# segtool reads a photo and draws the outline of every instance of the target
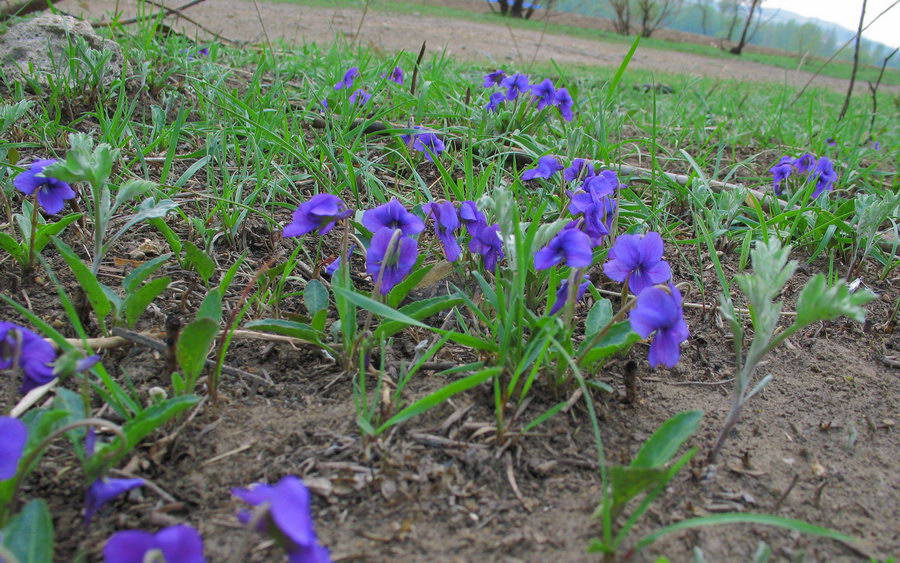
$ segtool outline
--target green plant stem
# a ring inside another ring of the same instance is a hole
[[[33,269],[35,258],[35,242],[37,226],[39,215],[39,203],[37,197],[37,190],[36,190],[32,212],[31,221],[31,227],[29,241],[29,245],[27,261],[23,269],[23,274],[29,274]]]

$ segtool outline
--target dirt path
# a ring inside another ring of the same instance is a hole
[[[377,49],[390,51],[403,50],[415,52],[426,39],[431,50],[443,48],[452,56],[472,60],[487,60],[498,66],[523,65],[533,59],[614,67],[620,64],[628,49],[628,45],[521,30],[511,30],[505,26],[430,16],[376,12],[369,10],[360,33],[360,41]],[[232,40],[260,43],[277,38],[296,43],[312,42],[328,43],[336,36],[352,37],[359,25],[363,13],[359,10],[340,8],[314,8],[285,3],[259,3],[259,15],[253,3],[243,0],[210,0],[187,10],[186,15],[210,30]],[[639,49],[631,62],[632,67],[655,71],[690,74],[717,78],[782,83],[801,86],[812,76],[809,72],[791,71],[745,60],[712,58],[676,51]],[[136,14],[136,0],[66,0],[56,5],[66,12],[97,18],[112,12],[117,4],[127,17]],[[847,80],[819,76],[815,84],[841,91],[846,90]],[[198,37],[210,37],[189,22],[179,20],[174,26]],[[167,0],[166,5],[177,5],[183,3]],[[900,87],[884,87],[899,92]]]

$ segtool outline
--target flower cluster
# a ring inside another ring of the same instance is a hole
[[[631,312],[629,318],[632,329],[644,339],[654,336],[650,346],[649,361],[652,368],[661,364],[672,368],[678,363],[680,356],[679,344],[688,338],[688,328],[683,317],[681,293],[671,282],[671,268],[663,258],[663,241],[659,234],[651,231],[644,235],[620,235],[609,253],[609,260],[603,265],[604,273],[611,279],[625,283],[627,288],[637,296],[635,308]]]
[[[547,107],[555,107],[566,121],[572,121],[574,101],[566,88],[556,88],[554,84],[550,79],[546,79],[541,82],[532,84],[527,75],[519,73],[509,75],[503,70],[499,69],[484,76],[483,84],[485,88],[499,87],[506,90],[493,92],[490,96],[489,103],[485,106],[488,111],[496,112],[504,101],[511,101],[516,100],[521,96],[530,93],[532,102],[536,104],[536,109],[540,111]]]
[[[341,79],[332,86],[335,91],[353,88],[356,80],[362,76],[358,67],[351,67],[346,71]],[[362,106],[366,105],[370,100],[372,96],[368,91],[363,88],[357,88],[349,95],[349,102],[355,104]],[[404,84],[404,71],[398,66],[393,69],[390,73],[383,73],[380,77],[385,78],[389,81],[400,85]],[[323,99],[322,103],[326,110],[330,108],[327,99]]]
[[[837,178],[833,165],[830,159],[824,156],[817,159],[813,154],[807,153],[795,158],[786,155],[781,157],[775,165],[769,170],[773,177],[773,186],[776,194],[781,195],[784,189],[782,183],[795,173],[807,175],[807,182],[815,182],[815,187],[811,195],[812,198],[817,198],[825,191],[831,191]]]
[[[386,295],[411,272],[419,258],[419,241],[415,237],[426,229],[425,221],[407,209],[395,198],[386,203],[363,212],[361,223],[373,235],[366,253],[366,272],[371,275],[375,286],[381,294]],[[461,256],[462,248],[459,237],[463,226],[470,237],[468,248],[473,253],[482,256],[486,268],[492,270],[504,257],[498,225],[488,225],[486,218],[473,201],[465,201],[457,205],[451,202],[436,202],[423,205],[422,210],[427,218],[432,219],[434,232],[448,261],[455,262]],[[339,197],[328,194],[321,194],[300,205],[294,213],[292,222],[283,229],[283,237],[301,236],[317,230],[320,235],[329,232],[339,220],[349,217],[353,213]],[[327,275],[333,275],[343,257],[340,257],[326,268]]]
[[[671,283],[671,268],[663,258],[664,249],[662,238],[656,231],[642,235],[620,235],[608,253],[608,259],[603,266],[604,273],[612,280],[623,283],[637,297],[636,304],[629,317],[633,330],[644,338],[652,337],[649,360],[652,367],[663,365],[672,367],[680,360],[679,344],[688,338],[688,330],[683,318],[680,292]],[[563,265],[582,272],[592,264],[594,251],[610,235],[617,208],[615,192],[622,187],[615,172],[608,170],[599,171],[586,159],[574,159],[569,167],[564,167],[556,157],[548,155],[539,158],[534,167],[523,174],[521,179],[550,178],[562,169],[564,181],[577,184],[576,190],[567,191],[570,199],[568,211],[574,218],[543,248],[534,254],[534,266],[537,271]],[[558,289],[550,314],[555,314],[561,310],[570,296],[569,280],[565,280]],[[575,291],[575,301],[580,300],[589,286],[588,277],[581,273],[584,280]],[[813,166],[799,159],[798,165]]]

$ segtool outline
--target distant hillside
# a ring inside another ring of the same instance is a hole
[[[752,28],[751,44],[793,53],[799,56],[829,57],[842,45],[855,35],[854,31],[835,24],[784,10],[762,8],[762,16]],[[685,0],[679,11],[664,24],[665,28],[722,39],[737,39],[747,13],[739,0]],[[557,0],[557,10],[612,19],[614,14],[607,0]],[[878,66],[892,50],[887,46],[864,38],[861,43],[860,61],[864,64]],[[852,60],[852,48],[847,48],[837,56],[837,60]],[[900,53],[891,59],[889,66],[900,69]]]

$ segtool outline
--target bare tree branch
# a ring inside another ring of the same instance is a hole
[[[855,83],[856,76],[858,68],[860,46],[865,16],[867,0],[863,0],[857,34],[856,34],[852,69],[849,87],[841,110],[838,118],[838,122],[843,119],[848,109]]]

